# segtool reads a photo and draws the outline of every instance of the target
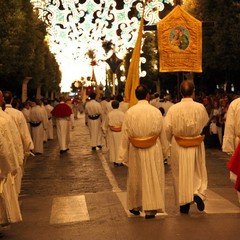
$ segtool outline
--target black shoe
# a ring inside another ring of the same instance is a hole
[[[60,154],[62,154],[68,151],[70,149],[68,148],[64,150],[60,150]]]
[[[137,216],[140,215],[140,212],[141,211],[132,209],[128,211],[131,213],[132,213],[132,214]]]
[[[145,219],[150,219],[155,218],[155,217],[154,213],[153,215],[145,215]]]
[[[92,151],[95,151],[96,149],[96,147],[92,147]]]
[[[194,195],[194,201],[197,205],[197,207],[199,211],[203,211],[205,209],[205,205],[203,201],[198,195]]]
[[[42,153],[38,152],[33,153],[36,155],[42,155]]]
[[[118,167],[125,166],[121,163],[118,163],[114,162],[114,167]]]
[[[190,205],[190,203],[186,203],[188,204],[182,205],[180,207],[180,213],[187,214],[189,213]]]

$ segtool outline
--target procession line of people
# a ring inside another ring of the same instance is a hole
[[[12,103],[13,99],[11,92],[7,91],[5,92],[0,91],[0,160],[1,158],[0,165],[0,227],[8,226],[13,223],[22,221],[22,217],[18,199],[19,194],[21,190],[21,185],[22,177],[24,173],[24,168],[27,158],[34,146],[28,127],[27,123],[24,116],[22,112],[12,107]]]
[[[207,181],[207,174],[205,160],[205,149],[203,139],[201,135],[204,127],[209,120],[208,114],[203,104],[193,101],[194,95],[194,85],[192,81],[184,81],[181,85],[182,101],[176,104],[168,104],[165,117],[157,107],[150,104],[150,95],[148,89],[143,85],[138,86],[135,92],[138,103],[125,111],[120,111],[120,104],[116,99],[99,103],[96,99],[96,93],[91,93],[89,101],[85,105],[86,125],[89,127],[92,150],[101,149],[103,138],[106,139],[110,162],[113,162],[114,166],[126,165],[128,169],[127,192],[127,206],[130,212],[135,215],[140,215],[140,211],[145,212],[145,219],[154,218],[157,213],[165,211],[164,177],[164,162],[170,155],[172,167],[176,202],[181,213],[186,214],[189,212],[191,204],[195,202],[200,211],[205,210],[204,201],[206,197]],[[183,142],[187,145],[181,145]]]

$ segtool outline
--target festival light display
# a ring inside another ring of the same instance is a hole
[[[143,0],[59,0],[30,0],[38,13],[40,18],[47,24],[48,39],[50,50],[54,53],[62,71],[62,83],[61,88],[63,92],[68,92],[73,81],[78,80],[83,77],[91,76],[92,72],[91,60],[87,55],[88,50],[94,50],[97,64],[94,67],[97,83],[101,83],[105,84],[106,74],[106,64],[105,60],[112,55],[112,50],[107,54],[102,47],[103,41],[111,41],[115,47],[115,52],[119,58],[123,58],[127,49],[134,47],[137,36],[139,26],[139,22],[143,9]],[[145,18],[146,25],[153,25],[160,21],[159,12],[163,11],[165,4],[173,4],[173,0],[149,0],[145,10]]]

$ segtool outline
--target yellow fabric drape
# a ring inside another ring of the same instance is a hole
[[[134,48],[130,64],[128,71],[127,80],[126,80],[124,96],[125,94],[125,101],[128,102],[129,102],[129,107],[130,107],[136,104],[138,101],[135,95],[135,90],[136,88],[139,84],[140,83],[139,78],[139,67],[140,55],[142,39],[143,34],[144,18],[144,11],[147,0],[144,5],[143,13],[140,24],[138,35],[135,47]]]

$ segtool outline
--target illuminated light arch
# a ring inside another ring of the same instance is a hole
[[[90,59],[86,56],[86,52],[90,49],[94,50],[96,54],[96,59],[98,63],[94,68],[97,78],[97,82],[105,83],[106,75],[105,76],[106,67],[105,63],[101,61],[108,58],[102,47],[102,41],[112,41],[115,46],[116,54],[120,53],[122,56],[126,53],[127,49],[134,47],[136,40],[139,26],[139,22],[143,9],[143,1],[137,0],[124,0],[120,1],[106,0],[30,0],[35,8],[38,12],[39,16],[47,25],[48,38],[50,49],[55,55],[60,67],[62,75],[61,91],[68,92],[73,81],[78,80],[83,77],[91,76],[92,69],[90,65]],[[164,10],[164,4],[173,4],[173,0],[150,0],[145,9],[145,20],[148,25],[152,25],[159,21],[159,12]]]

